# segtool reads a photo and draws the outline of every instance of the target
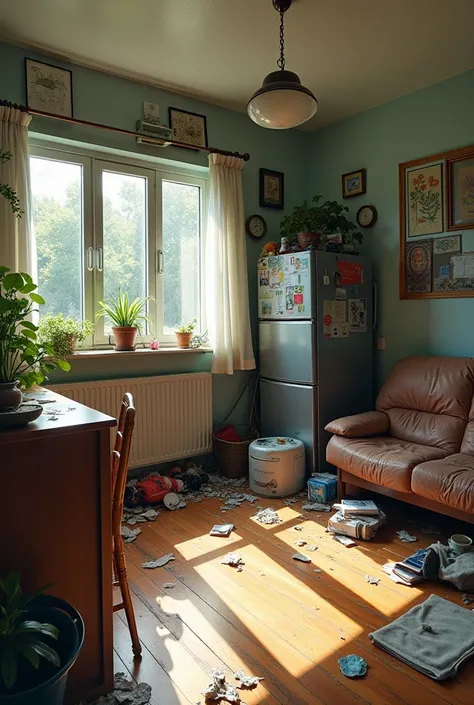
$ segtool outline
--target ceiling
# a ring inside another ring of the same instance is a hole
[[[82,0],[0,0],[0,38],[96,68],[137,79],[210,102],[241,111],[266,74],[276,69],[279,17],[269,0]],[[474,0],[295,0],[285,19],[287,69],[295,71],[318,98],[320,109],[307,128],[317,129],[426,86],[473,68],[472,31],[474,24]]]

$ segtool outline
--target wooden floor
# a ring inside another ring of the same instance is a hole
[[[247,503],[223,516],[220,511],[221,500],[208,499],[174,512],[163,510],[156,522],[140,525],[143,533],[126,548],[129,575],[143,651],[142,660],[134,663],[124,612],[115,613],[115,671],[124,670],[153,686],[152,705],[194,705],[205,700],[200,693],[208,682],[211,669],[222,666],[229,674],[229,681],[235,683],[231,673],[239,669],[265,678],[255,690],[242,691],[242,700],[250,705],[292,705],[296,704],[359,705],[363,703],[408,703],[412,705],[471,705],[474,701],[474,662],[467,665],[454,681],[435,682],[372,646],[367,635],[435,593],[462,605],[460,593],[444,584],[426,583],[420,588],[395,585],[381,569],[387,561],[397,560],[441,537],[425,535],[407,521],[411,518],[434,522],[450,535],[460,524],[396,502],[383,501],[390,521],[371,542],[359,542],[358,547],[346,548],[326,534],[327,515],[308,512],[302,520],[299,504],[286,507],[281,500],[260,500],[257,504],[277,508],[283,524],[263,527],[251,518],[257,509]],[[352,652],[363,656],[369,664],[368,676],[351,681],[340,674],[337,659]],[[173,551],[177,559],[161,569],[142,570],[142,562]],[[238,550],[246,562],[242,573],[219,562],[229,550]],[[227,539],[207,535],[213,523],[235,522],[237,530]],[[395,532],[403,527],[419,537],[417,544],[401,543]],[[295,541],[300,538],[319,547],[313,554],[295,547]],[[297,549],[312,557],[311,565],[294,561],[291,557]],[[381,578],[378,587],[366,583],[365,574]],[[172,590],[163,587],[166,582],[176,582]],[[303,524],[301,533],[293,527]]]

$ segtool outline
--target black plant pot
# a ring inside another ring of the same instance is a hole
[[[47,595],[41,595],[28,604],[26,619],[52,624],[58,628],[59,632],[58,641],[43,635],[44,641],[58,652],[61,664],[59,669],[44,659],[40,659],[40,665],[37,671],[23,658],[16,683],[8,694],[0,690],[0,705],[62,705],[64,697],[68,673],[76,660],[82,646],[84,638],[84,625],[81,615],[71,605],[59,598]]]

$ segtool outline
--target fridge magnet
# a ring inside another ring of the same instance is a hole
[[[333,324],[335,313],[334,306],[335,308],[335,302],[331,300],[324,300],[323,303],[323,332],[325,338],[331,338],[331,328]]]
[[[295,287],[293,286],[287,286],[286,289],[286,311],[289,313],[293,313],[294,307],[294,291]]]
[[[334,309],[333,322],[338,324],[342,324],[346,322],[347,318],[346,317],[346,301],[335,300],[334,305]]]
[[[336,294],[335,296],[336,300],[346,301],[346,290],[343,288],[336,287]]]
[[[431,292],[432,288],[432,258],[433,242],[432,238],[413,242],[407,242],[405,252],[405,261],[406,293],[418,293]]]
[[[283,209],[284,205],[284,173],[260,168],[260,206],[265,207],[279,209]]]
[[[364,298],[357,299],[349,299],[349,329],[351,333],[367,332],[367,300]]]
[[[260,273],[260,286],[269,286],[270,282],[269,277],[269,270],[261,270]]]
[[[276,312],[275,310],[276,315],[283,315],[284,313],[284,299],[283,290],[278,288],[275,292],[275,300]]]
[[[304,289],[303,285],[298,285],[294,287],[294,298],[293,296],[294,303],[297,307],[299,313],[304,312]]]
[[[26,82],[26,102],[29,109],[41,111],[53,115],[67,117],[73,117],[72,86],[72,71],[38,61],[26,58],[25,62]]]
[[[172,134],[173,140],[189,145],[196,146],[195,148],[208,147],[207,126],[206,116],[170,107],[169,110],[169,126],[172,130]]]
[[[447,170],[448,214],[448,230],[463,229],[474,228],[474,158],[471,157],[447,162]]]
[[[330,331],[330,338],[349,338],[349,325],[346,321],[346,323],[333,324]]]
[[[407,172],[407,190],[408,196],[406,204],[408,211],[407,215],[408,225],[408,238],[431,234],[442,233],[444,229],[443,219],[442,176],[443,164],[439,164],[418,168]]]
[[[461,233],[447,237],[441,237],[433,239],[433,291],[443,291],[449,288],[448,281],[452,279],[452,259],[462,254],[462,238]]]
[[[271,299],[269,300],[262,300],[261,303],[261,312],[263,316],[267,315],[267,316],[272,314],[272,301]]]
[[[338,277],[339,281],[336,285],[344,285],[363,284],[363,264],[344,260],[339,260],[337,263],[337,270],[340,276]]]
[[[343,198],[347,198],[367,193],[366,192],[366,169],[359,169],[359,170],[347,173],[342,175],[342,194]]]

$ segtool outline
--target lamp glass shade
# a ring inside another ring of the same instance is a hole
[[[302,86],[298,76],[291,71],[274,71],[266,77],[261,88],[251,98],[247,106],[247,112],[249,116],[256,124],[269,129],[288,129],[299,126],[315,115],[318,107],[317,100],[310,90]]]

